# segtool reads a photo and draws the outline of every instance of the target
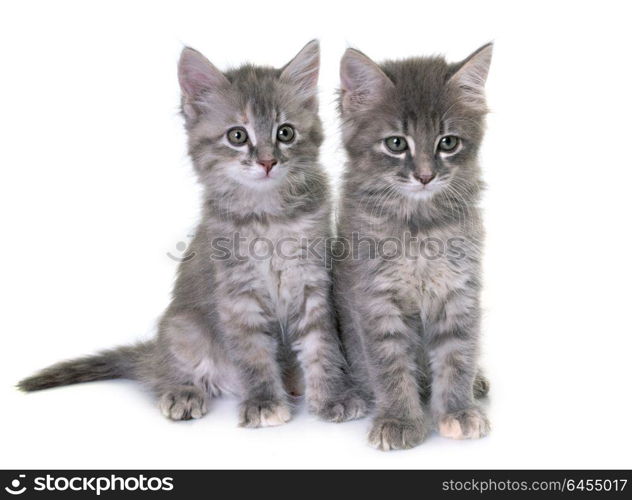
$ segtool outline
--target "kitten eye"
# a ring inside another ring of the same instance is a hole
[[[282,142],[286,143],[290,143],[294,139],[295,135],[295,131],[293,127],[286,124],[279,127],[277,131],[277,139]]]
[[[231,144],[239,146],[247,142],[248,138],[248,135],[245,129],[241,127],[235,127],[228,130],[227,134],[227,138]]]
[[[400,136],[393,136],[385,139],[385,144],[388,149],[392,152],[397,153],[401,153],[408,150],[408,144],[405,138]]]
[[[438,150],[442,152],[451,152],[455,150],[458,146],[461,140],[456,136],[452,135],[448,135],[441,138],[438,145]]]

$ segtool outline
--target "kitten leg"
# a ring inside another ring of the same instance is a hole
[[[482,399],[488,396],[490,388],[490,383],[486,376],[479,370],[476,375],[473,386],[474,399]],[[425,403],[429,401],[431,392],[431,378],[421,373],[419,382],[420,392],[420,396],[423,402]]]
[[[348,376],[344,370],[346,363],[340,347],[333,322],[333,311],[327,296],[328,285],[318,287],[305,287],[297,319],[292,326],[294,338],[293,347],[297,352],[299,361],[304,371],[306,395],[309,410],[323,419],[334,422],[341,422],[365,416],[367,409],[367,403],[352,387]]]
[[[413,448],[422,442],[426,433],[423,412],[419,392],[416,357],[416,344],[418,335],[408,323],[405,317],[391,298],[385,296],[380,301],[373,300],[371,310],[364,316],[364,330],[366,337],[366,354],[374,389],[377,412],[369,437],[369,444],[382,450]]]
[[[449,324],[451,328],[442,328],[433,337],[429,347],[430,364],[432,373],[431,408],[438,424],[440,435],[455,439],[483,438],[489,431],[489,423],[482,409],[474,402],[474,382],[477,372],[477,348],[476,341],[478,326],[477,320],[472,321],[471,318],[478,318],[477,314],[466,307],[467,314],[446,319],[443,325]]]
[[[240,408],[239,425],[243,427],[259,427],[280,425],[289,421],[292,416],[283,385],[282,375],[277,356],[278,341],[268,333],[271,322],[271,317],[256,296],[251,292],[245,292],[221,301],[219,307],[219,313],[225,327],[228,352],[237,369],[245,393]]]
[[[159,339],[149,365],[145,364],[140,367],[141,379],[152,388],[157,395],[159,408],[164,416],[173,420],[185,420],[201,418],[207,413],[210,399],[209,381],[212,376],[208,369],[199,369],[208,365],[212,355],[211,337],[207,323],[203,315],[196,311],[181,311],[174,313],[167,311],[159,326]]]

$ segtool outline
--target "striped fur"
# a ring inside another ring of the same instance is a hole
[[[324,257],[305,251],[305,241],[317,241],[321,255],[327,251],[326,239],[329,234],[330,204],[327,179],[318,161],[322,135],[316,96],[320,46],[313,40],[282,69],[247,65],[222,73],[198,52],[186,47],[179,62],[179,78],[182,90],[182,109],[194,168],[204,189],[203,215],[190,247],[190,254],[196,256],[180,265],[171,303],[161,320],[156,340],[56,365],[18,384],[23,390],[30,391],[66,384],[120,377],[134,378],[155,392],[163,415],[175,420],[200,417],[207,411],[210,398],[227,392],[241,396],[240,426],[253,427],[282,424],[291,418],[290,395],[305,394],[310,411],[325,419],[338,422],[363,415],[367,404],[353,392],[335,329],[330,292],[331,280]],[[236,125],[249,133],[248,142],[236,146],[228,140],[227,132]],[[291,143],[281,143],[276,134],[282,124],[291,124],[297,134]],[[261,256],[252,252],[258,247],[283,243],[283,252]],[[257,162],[273,158],[279,163],[266,173]]]
[[[344,178],[338,228],[340,242],[364,241],[355,252],[336,262],[334,290],[344,344],[355,379],[375,401],[375,416],[369,439],[371,444],[384,450],[414,447],[423,440],[433,418],[443,435],[455,438],[480,437],[488,432],[488,420],[473,398],[488,393],[488,383],[482,375],[477,375],[478,343],[480,323],[481,256],[483,233],[478,204],[482,184],[476,155],[483,137],[485,111],[483,87],[491,56],[491,45],[487,45],[460,64],[449,64],[441,58],[416,58],[377,65],[362,53],[350,48],[342,58],[340,108],[343,125],[343,138],[348,157]],[[388,254],[375,252],[367,242],[400,242],[406,250]],[[444,135],[459,136],[458,149],[448,155],[437,148]],[[389,150],[384,140],[392,135],[407,139],[408,149],[400,153]],[[430,419],[421,404],[424,397],[430,398]],[[427,253],[430,245],[438,246],[439,252]],[[432,179],[427,185],[421,182],[422,175]]]

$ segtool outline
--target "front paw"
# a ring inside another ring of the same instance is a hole
[[[289,406],[283,402],[275,401],[248,400],[242,403],[240,408],[239,425],[242,427],[253,428],[273,426],[277,426],[288,422],[291,418],[291,412]]]
[[[369,434],[369,443],[370,445],[383,451],[412,448],[420,444],[425,439],[426,431],[422,420],[403,419],[383,417],[375,419],[371,430]]]
[[[352,392],[342,396],[329,399],[322,402],[314,402],[310,404],[311,411],[323,420],[338,423],[364,417],[367,413],[368,409],[368,405],[366,399],[360,395]]]
[[[440,436],[456,439],[475,439],[483,437],[489,433],[490,429],[489,421],[481,409],[476,407],[466,409],[446,414],[441,417],[438,422]]]

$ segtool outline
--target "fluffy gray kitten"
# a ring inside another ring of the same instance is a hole
[[[422,441],[429,425],[421,401],[427,398],[441,435],[452,438],[479,438],[489,431],[488,419],[474,400],[488,391],[487,381],[476,371],[480,320],[479,294],[481,286],[480,267],[483,230],[477,205],[482,185],[477,155],[482,140],[486,110],[484,88],[493,50],[489,43],[458,64],[450,64],[440,57],[414,58],[379,65],[357,50],[349,49],[342,58],[340,108],[343,124],[343,140],[349,158],[344,177],[338,229],[339,247],[336,251],[334,288],[344,346],[356,380],[375,400],[376,414],[369,437],[370,444],[384,450],[414,447]]]
[[[324,256],[329,227],[330,209],[327,179],[318,161],[323,129],[318,115],[317,84],[319,65],[319,44],[312,40],[282,69],[247,65],[222,73],[197,51],[185,47],[180,58],[178,72],[190,156],[204,192],[203,215],[192,242],[189,255],[196,256],[181,263],[170,306],[161,318],[157,339],[58,364],[18,383],[23,390],[32,391],[66,384],[122,377],[138,380],[156,392],[163,415],[175,420],[198,418],[206,413],[210,397],[225,393],[237,394],[242,398],[239,421],[245,428],[283,424],[291,418],[290,395],[305,392],[310,411],[325,419],[338,422],[364,415],[365,401],[353,395],[345,373],[345,363],[332,319],[331,280]]]

